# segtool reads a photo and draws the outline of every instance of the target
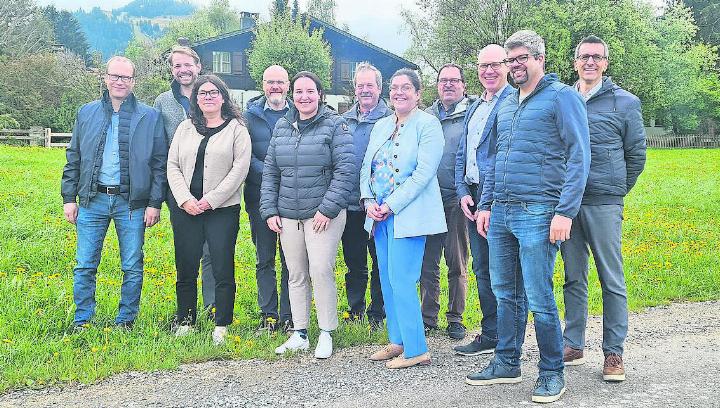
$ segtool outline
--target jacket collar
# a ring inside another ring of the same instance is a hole
[[[335,110],[331,107],[324,103],[321,103],[318,108],[318,112],[317,113],[308,125],[307,128],[311,127],[317,122],[322,119],[335,113]],[[284,117],[296,130],[298,128],[297,123],[299,120],[299,112],[295,109],[290,109]]]
[[[267,120],[264,114],[264,109],[267,102],[265,95],[260,95],[249,100],[247,104],[247,112],[256,116],[262,119],[267,122]],[[294,105],[292,101],[288,98],[286,98],[288,108],[288,112],[293,111],[294,109]]]
[[[130,93],[126,99],[122,103],[120,107],[120,112],[132,112],[136,111],[137,101],[133,93]],[[109,95],[109,90],[103,91],[102,101],[103,107],[105,111],[111,114],[114,112],[111,101]]]
[[[387,104],[384,99],[380,98],[376,107],[372,109],[369,113],[364,119],[366,121],[370,121],[372,122],[387,116],[389,110],[390,110]],[[359,107],[359,103],[356,102],[350,109],[343,114],[343,117],[347,119],[353,119],[359,122],[360,120]]]
[[[475,100],[468,97],[462,97],[464,98],[454,104],[446,115],[444,119],[451,119],[460,116],[464,116],[466,112],[470,106]],[[431,113],[435,116],[439,118],[440,113],[440,109],[444,109],[444,107],[438,98],[431,106]]]

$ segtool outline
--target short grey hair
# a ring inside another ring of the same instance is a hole
[[[591,44],[602,44],[604,48],[605,56],[607,58],[609,58],[609,48],[606,42],[605,42],[599,37],[594,35],[590,35],[580,40],[575,49],[575,58],[578,58],[579,54],[579,50],[582,44],[590,43]]]
[[[109,59],[106,65],[106,73],[108,68],[112,62],[125,62],[130,64],[132,68],[133,72],[133,76],[135,76],[136,71],[136,67],[133,61],[128,58],[124,56],[115,55]]]
[[[353,79],[353,84],[356,85],[356,78],[358,73],[362,71],[371,71],[375,73],[376,82],[379,89],[382,89],[382,73],[375,66],[365,60],[364,62],[357,63],[355,71],[355,76]]]
[[[536,32],[529,30],[520,30],[513,34],[505,41],[504,46],[505,50],[509,52],[511,50],[520,47],[526,47],[530,53],[536,55],[545,55],[545,44],[543,39]]]

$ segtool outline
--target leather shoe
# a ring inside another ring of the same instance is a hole
[[[427,351],[426,353],[410,358],[405,358],[403,354],[385,363],[387,369],[402,369],[412,367],[418,365],[431,365],[431,359],[430,355]]]
[[[387,345],[380,350],[377,351],[370,356],[370,360],[375,361],[383,361],[392,359],[399,356],[403,353],[404,348],[399,345],[391,343]]]

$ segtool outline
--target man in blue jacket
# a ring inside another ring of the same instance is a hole
[[[360,204],[360,183],[359,174],[348,202],[346,225],[342,236],[343,254],[348,270],[345,277],[346,291],[349,310],[347,320],[362,320],[365,310],[365,294],[368,284],[368,273],[367,256],[369,251],[372,261],[370,284],[371,302],[367,309],[367,315],[371,330],[380,328],[385,317],[384,307],[374,242],[364,229],[366,214],[364,208]],[[377,68],[366,62],[357,65],[354,79],[355,91],[357,102],[343,115],[349,126],[353,141],[356,168],[360,169],[368,145],[371,130],[379,119],[391,115],[392,111],[381,97],[382,89],[382,74]]]
[[[491,44],[482,49],[478,55],[478,76],[485,90],[481,96],[469,109],[464,125],[464,130],[457,150],[455,166],[455,185],[460,209],[467,219],[473,271],[476,277],[480,306],[482,312],[481,331],[469,344],[457,346],[453,349],[459,354],[469,356],[492,353],[497,343],[497,304],[495,296],[492,291],[490,278],[488,244],[486,238],[478,233],[475,221],[477,217],[476,203],[479,203],[484,173],[489,161],[494,159],[490,134],[494,124],[500,104],[514,90],[507,82],[508,69],[503,62],[508,55],[501,45]]]
[[[608,66],[609,49],[606,43],[595,35],[581,39],[575,50],[575,66],[579,79],[575,86],[586,101],[590,133],[592,159],[589,176],[579,212],[572,225],[570,239],[562,243],[561,249],[565,270],[564,299],[565,306],[564,361],[566,365],[579,365],[585,362],[584,353],[588,300],[588,259],[592,250],[602,290],[603,308],[603,351],[605,358],[603,376],[606,381],[624,381],[625,373],[622,357],[624,341],[628,330],[627,297],[621,250],[621,239],[623,212],[623,198],[632,189],[644,167],[646,156],[645,134],[640,101],[637,97],[614,84],[611,78],[603,75]]]
[[[128,58],[115,56],[109,60],[104,80],[107,87],[102,98],[82,106],[78,112],[70,144],[66,151],[67,162],[62,175],[61,192],[66,220],[77,227],[77,246],[73,293],[76,307],[74,322],[76,328],[81,330],[89,324],[95,313],[96,304],[95,297],[97,267],[100,262],[103,243],[110,221],[114,223],[118,237],[123,278],[119,308],[115,323],[119,327],[131,329],[138,314],[143,277],[143,248],[145,228],[155,225],[159,220],[161,207],[166,191],[166,158],[167,150],[162,119],[158,111],[136,100],[133,94],[135,66]]]
[[[278,296],[275,263],[276,252],[278,245],[278,235],[269,229],[259,210],[261,184],[265,158],[276,122],[293,107],[292,102],[286,97],[290,85],[287,71],[279,65],[273,65],[264,70],[262,85],[264,94],[249,101],[244,116],[252,144],[251,162],[244,188],[244,198],[251,228],[251,237],[256,249],[256,275],[258,304],[261,310],[262,316],[258,331],[272,331],[279,329],[286,331],[292,327],[292,316],[288,294],[288,271],[283,253],[280,246],[281,272],[280,306],[278,314]]]
[[[544,74],[545,48],[543,39],[531,31],[523,30],[515,33],[504,42],[508,57],[505,61],[519,89],[504,100],[499,109],[494,129],[496,157],[486,173],[477,221],[478,232],[488,238],[492,288],[498,300],[497,318],[498,340],[494,358],[483,371],[467,375],[466,382],[475,385],[521,382],[520,359],[525,333],[528,309],[533,312],[536,337],[540,353],[539,374],[531,401],[545,403],[558,400],[565,391],[562,332],[553,290],[553,269],[560,242],[569,239],[572,221],[578,213],[590,166],[590,152],[587,113],[584,101],[574,88],[559,82],[555,74]]]

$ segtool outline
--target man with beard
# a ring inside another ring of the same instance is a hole
[[[455,168],[455,183],[461,211],[467,219],[473,272],[476,278],[480,307],[482,312],[481,331],[469,344],[453,347],[458,354],[469,356],[492,353],[497,343],[497,303],[491,287],[489,268],[488,244],[486,238],[478,233],[475,221],[477,216],[476,203],[478,203],[486,168],[490,162],[495,159],[490,134],[493,128],[500,103],[514,90],[507,82],[508,69],[503,62],[507,56],[502,46],[495,44],[489,44],[478,53],[478,77],[485,90],[479,99],[469,108],[462,135],[458,147]]]
[[[160,94],[154,101],[154,107],[159,110],[164,122],[167,145],[170,146],[176,130],[182,121],[190,117],[190,98],[194,84],[202,68],[198,54],[190,47],[177,45],[172,47],[168,59],[173,79],[171,83],[171,89]],[[215,302],[215,281],[212,269],[212,264],[207,243],[205,243],[201,260],[202,270],[201,278],[203,303],[206,310],[212,315]],[[167,197],[167,205],[177,207],[174,197],[168,188]]]
[[[346,225],[342,236],[343,254],[348,271],[345,277],[347,297],[349,310],[347,320],[351,321],[362,320],[365,310],[365,296],[368,280],[367,254],[369,250],[372,262],[370,285],[371,302],[367,310],[367,315],[370,326],[373,330],[380,328],[385,315],[374,242],[364,229],[366,214],[364,209],[360,204],[360,183],[359,174],[348,202]],[[380,97],[382,90],[382,76],[379,70],[367,62],[357,64],[354,82],[357,102],[343,115],[349,126],[353,139],[356,167],[360,169],[368,144],[371,131],[378,120],[393,113],[384,101]]]
[[[276,252],[278,245],[278,234],[269,229],[259,210],[260,190],[265,159],[275,125],[290,109],[294,109],[292,102],[286,97],[290,84],[287,71],[279,65],[273,65],[264,70],[262,82],[263,94],[249,101],[244,115],[252,143],[251,163],[248,175],[245,181],[244,198],[251,228],[251,237],[256,249],[256,267],[257,297],[262,316],[257,332],[271,332],[280,329],[286,331],[292,328],[292,316],[288,294],[288,271],[283,252],[280,246],[281,272],[280,306],[278,314],[278,296],[275,263]]]
[[[575,89],[559,82],[556,74],[545,74],[545,45],[543,39],[534,32],[522,29],[504,42],[508,56],[505,61],[519,90],[505,99],[499,108],[493,133],[496,159],[486,172],[477,220],[478,232],[488,239],[490,273],[493,291],[498,300],[497,319],[498,341],[493,359],[484,370],[467,376],[466,382],[472,385],[484,385],[521,382],[520,360],[529,310],[533,312],[536,337],[540,354],[539,373],[532,396],[532,402],[548,403],[558,400],[565,391],[562,331],[553,290],[553,274],[556,256],[561,242],[569,239],[573,218],[578,214],[590,166],[590,146],[586,105]]]
[[[588,259],[592,251],[602,290],[603,308],[603,353],[605,357],[603,377],[606,381],[624,381],[625,373],[622,357],[623,345],[628,329],[627,295],[622,261],[621,242],[624,197],[632,189],[644,167],[646,156],[646,146],[640,100],[634,95],[614,84],[611,78],[603,75],[608,66],[608,45],[595,35],[581,39],[575,50],[575,68],[579,76],[576,87],[586,101],[590,131],[592,158],[588,180],[578,215],[572,224],[570,239],[562,243],[561,250],[565,271],[564,298],[565,307],[564,358],[565,365],[579,365],[585,362],[584,353],[588,300]]]
[[[448,268],[448,309],[446,313],[447,325],[446,332],[450,338],[458,340],[465,337],[467,328],[462,324],[467,288],[468,234],[465,218],[459,206],[455,185],[455,164],[459,142],[462,136],[468,108],[475,102],[475,98],[468,98],[465,94],[465,80],[462,68],[455,64],[447,63],[438,70],[437,83],[438,99],[425,111],[437,117],[441,121],[445,143],[441,160],[437,173],[448,231],[444,233],[427,236],[420,280],[420,288],[423,322],[427,333],[437,329],[440,306],[440,261],[443,254]]]

